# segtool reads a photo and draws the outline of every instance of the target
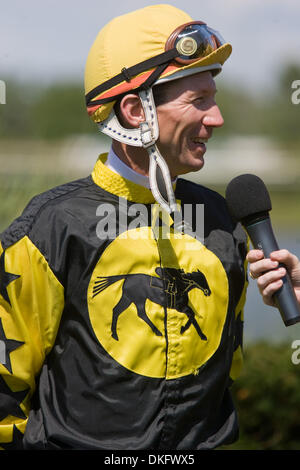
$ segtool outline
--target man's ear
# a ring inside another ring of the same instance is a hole
[[[121,100],[119,104],[119,114],[120,114],[119,118],[121,122],[125,128],[138,128],[141,122],[145,120],[144,112],[141,101],[138,95],[134,94],[126,94]]]

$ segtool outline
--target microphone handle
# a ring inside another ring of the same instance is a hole
[[[285,326],[289,326],[294,324],[300,322],[300,309],[288,271],[287,275],[282,278],[283,285],[274,295],[274,299],[276,306],[279,310]],[[269,258],[271,252],[279,250],[279,247],[274,235],[270,219],[269,217],[248,225],[245,228],[255,249],[259,249],[263,251],[265,258]],[[281,266],[286,268],[282,263]]]

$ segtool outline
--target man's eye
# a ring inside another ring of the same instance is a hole
[[[205,102],[205,97],[203,96],[199,97],[198,97],[194,100],[194,104],[196,105],[200,105],[203,104],[204,100]]]

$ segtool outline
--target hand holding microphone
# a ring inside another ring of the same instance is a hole
[[[247,259],[250,264],[250,275],[253,279],[257,279],[257,284],[265,304],[276,307],[273,296],[283,284],[282,277],[286,275],[286,270],[283,265],[287,267],[291,279],[298,302],[300,305],[300,262],[298,258],[287,250],[283,249],[270,254],[270,259],[265,259],[262,250],[252,250],[248,252]]]
[[[254,175],[246,174],[234,178],[229,184],[226,190],[226,200],[229,211],[233,219],[242,223],[255,249],[263,251],[264,259],[261,252],[250,252],[248,256],[249,262],[253,261],[252,270],[252,274],[254,274],[253,269],[259,279],[258,283],[264,299],[267,303],[271,304],[271,296],[274,300],[274,304],[279,310],[285,325],[290,326],[300,321],[300,306],[294,289],[295,285],[300,298],[300,264],[298,258],[285,250],[280,250],[274,235],[269,215],[269,212],[272,208],[270,197],[267,188],[261,179]],[[277,267],[284,268],[284,271],[277,270],[277,274],[273,270]],[[293,276],[292,281],[287,268],[290,268]],[[279,282],[280,277],[281,283],[275,286],[273,281]],[[270,257],[272,253],[273,261]],[[278,263],[275,266],[274,261]],[[284,260],[287,265],[284,265]]]

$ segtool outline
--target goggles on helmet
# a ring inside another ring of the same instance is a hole
[[[219,33],[208,27],[204,22],[198,21],[187,23],[179,27],[171,34],[166,43],[165,50],[168,51],[176,48],[178,55],[173,59],[179,63],[185,65],[192,63],[207,56],[222,46],[225,42]]]
[[[102,99],[92,100],[106,91],[124,81],[130,82],[133,77],[150,69],[155,68],[153,72],[139,89],[145,89],[152,86],[171,62],[174,61],[182,65],[188,65],[201,59],[207,56],[222,46],[225,42],[221,35],[216,31],[208,27],[204,22],[198,21],[194,21],[180,26],[174,30],[166,42],[165,48],[165,52],[128,68],[123,68],[121,73],[101,84],[86,94],[86,104],[89,107],[115,100],[118,95]]]

